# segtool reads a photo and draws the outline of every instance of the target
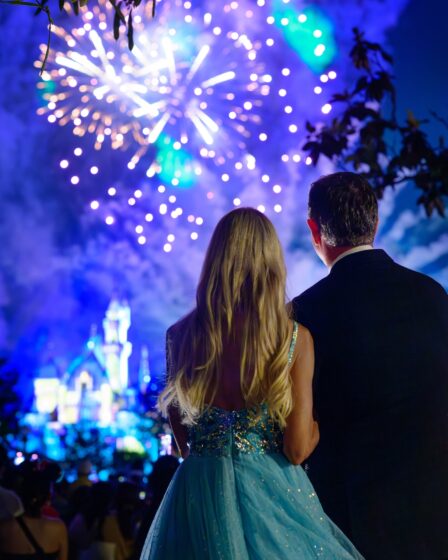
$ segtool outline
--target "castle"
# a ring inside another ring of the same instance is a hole
[[[116,415],[121,409],[131,409],[135,404],[138,392],[145,393],[151,378],[148,359],[148,351],[146,347],[142,347],[138,384],[137,388],[129,385],[129,358],[132,352],[132,345],[128,340],[128,332],[131,325],[131,312],[127,302],[113,299],[107,308],[103,322],[103,338],[93,329],[81,355],[74,359],[65,372],[60,372],[57,366],[51,363],[40,368],[34,380],[34,406],[37,413],[51,416],[57,422],[64,425],[77,423],[83,420],[91,421],[101,427],[109,426],[113,423]]]

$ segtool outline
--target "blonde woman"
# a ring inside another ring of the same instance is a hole
[[[285,267],[281,247],[273,225],[262,213],[250,208],[233,210],[221,219],[214,232],[207,252],[197,292],[196,309],[169,329],[167,335],[167,385],[160,397],[160,408],[169,415],[175,438],[184,461],[178,470],[152,523],[142,555],[142,560],[255,560],[362,559],[361,555],[324,513],[301,464],[318,444],[319,435],[317,423],[313,420],[312,383],[314,364],[313,342],[309,331],[289,319],[285,306]]]

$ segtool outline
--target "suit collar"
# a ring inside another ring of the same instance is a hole
[[[394,262],[383,249],[371,249],[370,250],[362,251],[344,255],[344,258],[341,259],[334,263],[330,271],[330,276],[346,271],[350,271],[359,267],[370,266],[368,265],[390,262]]]
[[[373,249],[373,245],[359,245],[361,246],[354,247],[346,251],[341,254],[334,260],[330,266],[332,269],[334,265],[341,260],[347,256],[351,254]]]

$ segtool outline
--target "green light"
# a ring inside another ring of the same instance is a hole
[[[336,45],[333,32],[333,27],[329,18],[320,10],[314,7],[309,7],[299,11],[286,4],[281,0],[274,0],[273,5],[273,15],[275,23],[282,31],[286,41],[290,46],[300,57],[306,65],[316,72],[321,72],[332,62],[336,54]]]
[[[42,106],[48,105],[48,101],[51,95],[55,93],[56,89],[56,84],[53,80],[49,79],[50,80],[40,80],[37,84],[37,96]]]
[[[156,144],[158,151],[156,160],[160,167],[158,175],[163,181],[179,188],[189,188],[194,184],[196,177],[194,170],[194,162],[192,156],[181,147],[179,143],[167,136],[161,135]]]

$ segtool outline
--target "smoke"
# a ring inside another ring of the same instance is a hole
[[[138,362],[139,347],[149,344],[152,371],[163,371],[164,330],[193,306],[195,290],[205,249],[213,228],[220,216],[232,207],[227,193],[216,188],[213,203],[197,209],[208,218],[203,226],[198,226],[199,238],[194,244],[182,223],[166,220],[160,230],[155,230],[145,246],[138,245],[130,234],[133,209],[122,208],[123,229],[113,229],[99,223],[88,207],[89,193],[67,187],[57,163],[63,150],[73,149],[71,133],[35,115],[40,102],[36,88],[37,72],[32,64],[37,55],[37,46],[45,40],[45,25],[23,9],[16,8],[0,18],[2,68],[0,94],[0,191],[2,196],[0,234],[0,347],[28,378],[38,363],[55,358],[64,366],[81,351],[93,323],[100,324],[109,299],[117,295],[130,301],[133,322],[130,335],[134,345],[133,368]],[[381,227],[378,243],[403,265],[422,270],[435,266],[431,273],[448,286],[447,235],[443,233],[444,222],[436,218],[430,224],[419,210],[409,210],[408,187],[394,193],[388,192],[382,202]],[[283,173],[282,213],[270,213],[285,249],[288,272],[288,296],[293,297],[324,276],[327,272],[313,251],[306,226],[307,187],[316,176],[332,171],[332,166],[324,160],[318,169],[290,164]],[[337,3],[321,0],[315,2],[333,21],[340,54],[335,64],[340,78],[337,89],[343,89],[343,83],[352,79],[345,61],[354,25],[364,27],[373,40],[382,39],[387,29],[394,24],[407,1],[347,0]],[[275,203],[275,195],[268,191],[258,176],[242,181],[240,194],[245,204]],[[315,113],[321,101],[299,90],[301,100],[300,121],[304,123],[309,112]],[[177,237],[171,253],[160,249],[169,231]],[[205,193],[193,190],[180,195],[203,201]],[[111,167],[114,159],[106,154],[104,164]],[[216,187],[216,178],[210,175],[206,183]],[[72,17],[60,16],[66,26],[72,22]],[[269,145],[264,164],[269,168]]]

